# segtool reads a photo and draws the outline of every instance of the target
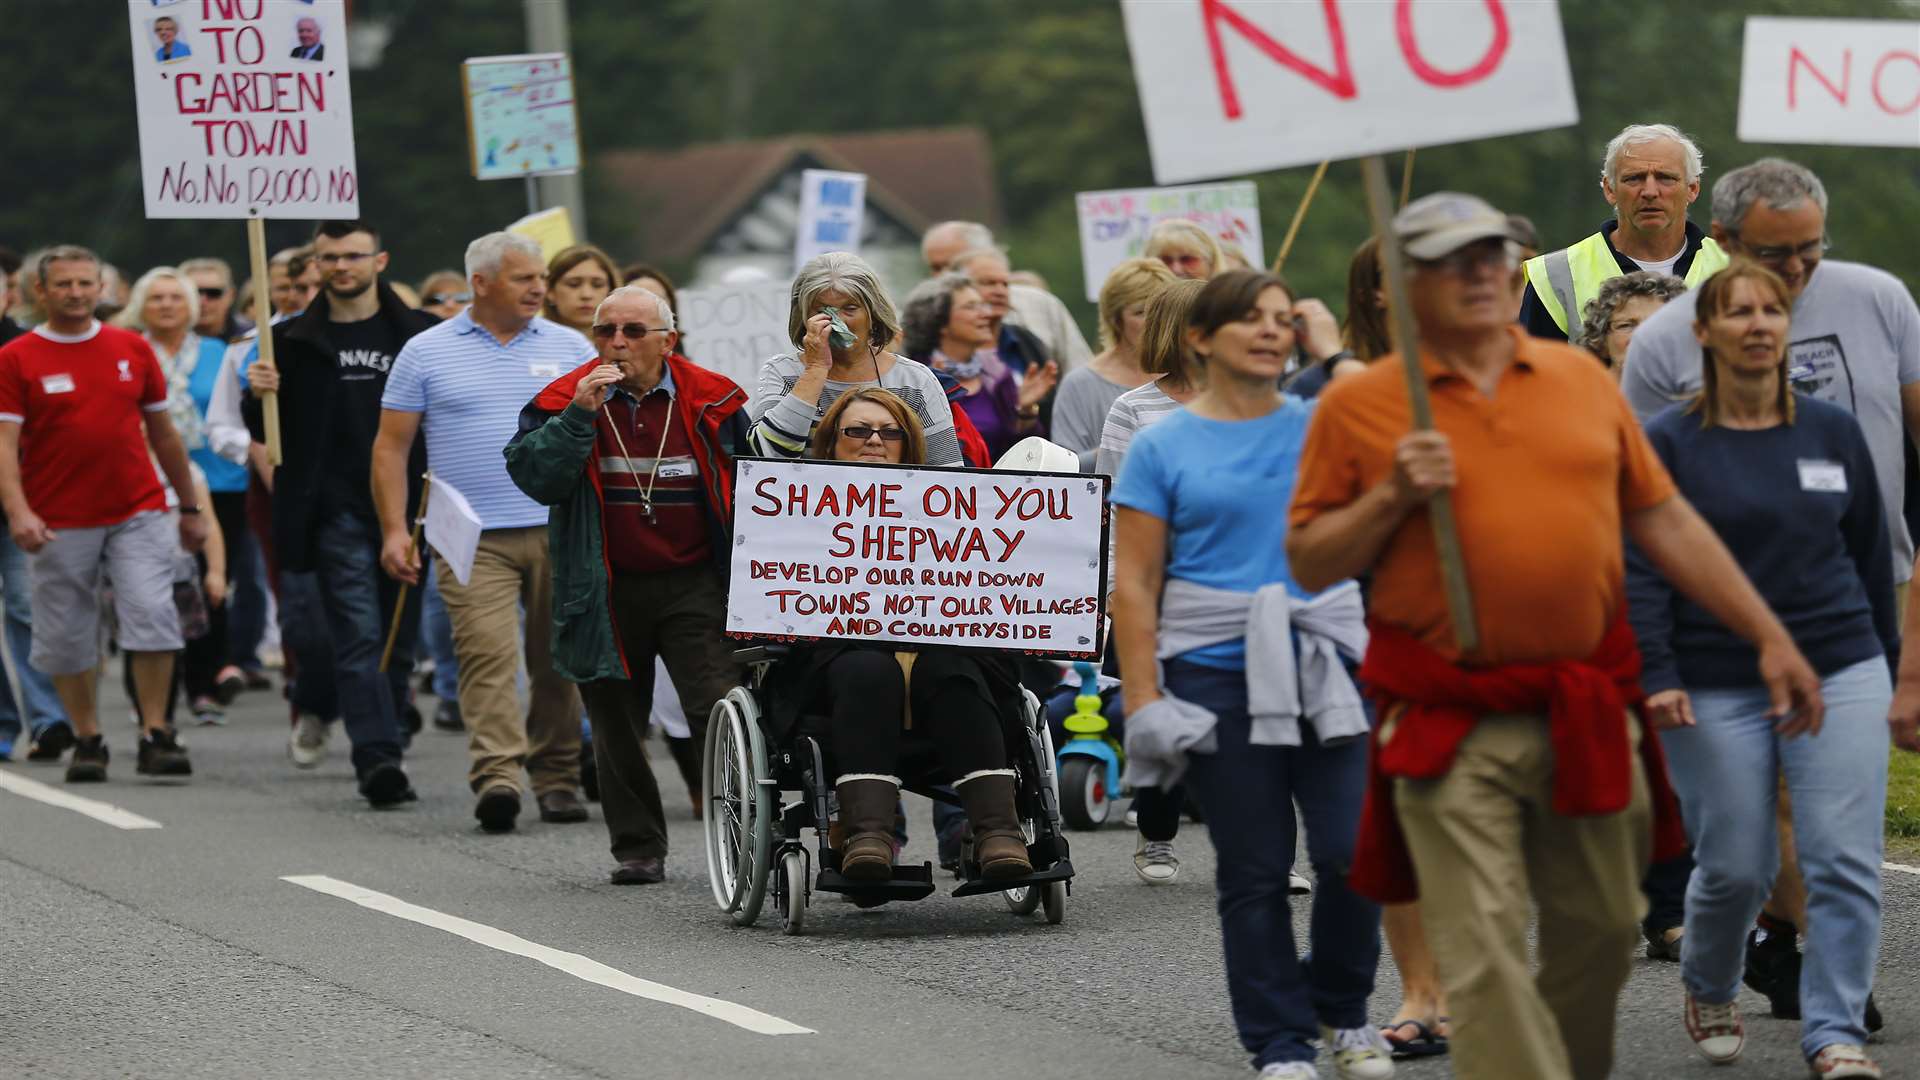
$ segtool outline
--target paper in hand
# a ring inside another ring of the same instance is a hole
[[[829,338],[832,345],[844,350],[852,347],[857,340],[844,321],[837,308],[829,307],[823,309],[830,319],[830,331]]]

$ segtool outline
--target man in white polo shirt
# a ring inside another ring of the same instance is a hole
[[[545,508],[522,493],[508,477],[501,448],[516,434],[520,408],[548,384],[598,354],[584,336],[538,315],[545,296],[545,266],[537,242],[500,231],[475,239],[465,254],[473,301],[468,309],[406,343],[388,380],[373,464],[373,489],[384,535],[382,566],[396,579],[418,584],[421,563],[411,551],[404,497],[406,455],[423,428],[432,476],[460,491],[482,521],[482,535],[469,581],[461,585],[442,560],[435,578],[449,612],[459,666],[458,695],[470,742],[469,786],[478,796],[475,813],[486,832],[510,832],[521,810],[521,771],[528,773],[543,822],[584,822],[588,813],[577,795],[581,705],[575,686],[554,671],[550,653],[552,592]],[[531,708],[521,720],[517,676],[523,651],[531,690]]]

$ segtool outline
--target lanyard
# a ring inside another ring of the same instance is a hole
[[[641,497],[642,512],[649,524],[658,524],[651,497],[658,477],[660,462],[670,428],[671,418],[671,403],[668,404],[668,415],[662,425],[662,433],[659,446],[653,459],[647,486]],[[606,409],[609,425],[630,475],[638,489],[638,476],[618,428],[618,422],[613,416],[610,409]],[[639,420],[638,413],[639,403],[636,399],[633,407],[637,427]]]

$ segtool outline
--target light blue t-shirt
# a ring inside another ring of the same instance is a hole
[[[1293,581],[1285,553],[1286,516],[1296,482],[1300,456],[1313,407],[1312,402],[1285,395],[1282,406],[1263,418],[1241,421],[1203,419],[1183,407],[1134,437],[1111,496],[1112,503],[1152,515],[1168,523],[1166,575],[1221,589],[1250,593],[1277,581],[1302,600],[1310,596]],[[1245,669],[1244,639],[1208,646],[1182,655],[1179,659],[1234,670]]]
[[[408,339],[395,361],[383,391],[383,409],[421,414],[429,467],[435,478],[456,488],[471,505],[486,529],[521,528],[547,524],[548,509],[529,498],[508,476],[503,449],[516,434],[520,410],[550,383],[598,354],[585,337],[571,329],[538,316],[506,345],[472,319],[469,309]]]

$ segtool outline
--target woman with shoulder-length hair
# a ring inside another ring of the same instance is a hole
[[[913,409],[925,432],[928,465],[953,466],[964,463],[947,396],[931,368],[887,351],[899,329],[899,318],[869,265],[854,254],[833,251],[808,260],[795,278],[790,291],[789,337],[797,351],[772,357],[762,367],[752,408],[753,424],[749,437],[757,451],[768,456],[799,457],[807,451],[815,426],[837,398],[858,387],[876,385],[897,395]]]
[[[589,334],[596,309],[609,293],[622,283],[611,257],[595,245],[579,244],[564,249],[553,256],[547,267],[547,291],[543,313],[550,319],[584,334]]]
[[[1101,351],[1087,364],[1068,373],[1060,382],[1051,419],[1051,440],[1079,454],[1083,472],[1096,465],[1100,435],[1113,404],[1123,394],[1155,379],[1142,365],[1140,353],[1149,302],[1176,279],[1163,263],[1156,260],[1141,258],[1121,261],[1109,274],[1100,291],[1098,304]]]
[[[1738,1004],[1747,937],[1780,869],[1775,820],[1776,776],[1784,776],[1807,896],[1808,940],[1801,983],[1802,1051],[1816,1077],[1879,1077],[1881,1072],[1865,1055],[1867,1005],[1879,949],[1881,872],[1892,681],[1899,645],[1890,542],[1874,466],[1859,424],[1847,410],[1794,392],[1788,375],[1791,301],[1784,281],[1759,263],[1740,258],[1698,288],[1693,332],[1702,347],[1702,391],[1691,401],[1671,407],[1647,423],[1646,434],[1682,493],[1713,527],[1821,677],[1825,715],[1785,719],[1757,675],[1754,650],[1703,609],[1670,588],[1636,552],[1629,557],[1630,616],[1641,648],[1649,721],[1660,736],[1697,862],[1686,894],[1681,973],[1686,992],[1684,1026],[1702,1056],[1721,1064],[1740,1055],[1745,1035]]]

